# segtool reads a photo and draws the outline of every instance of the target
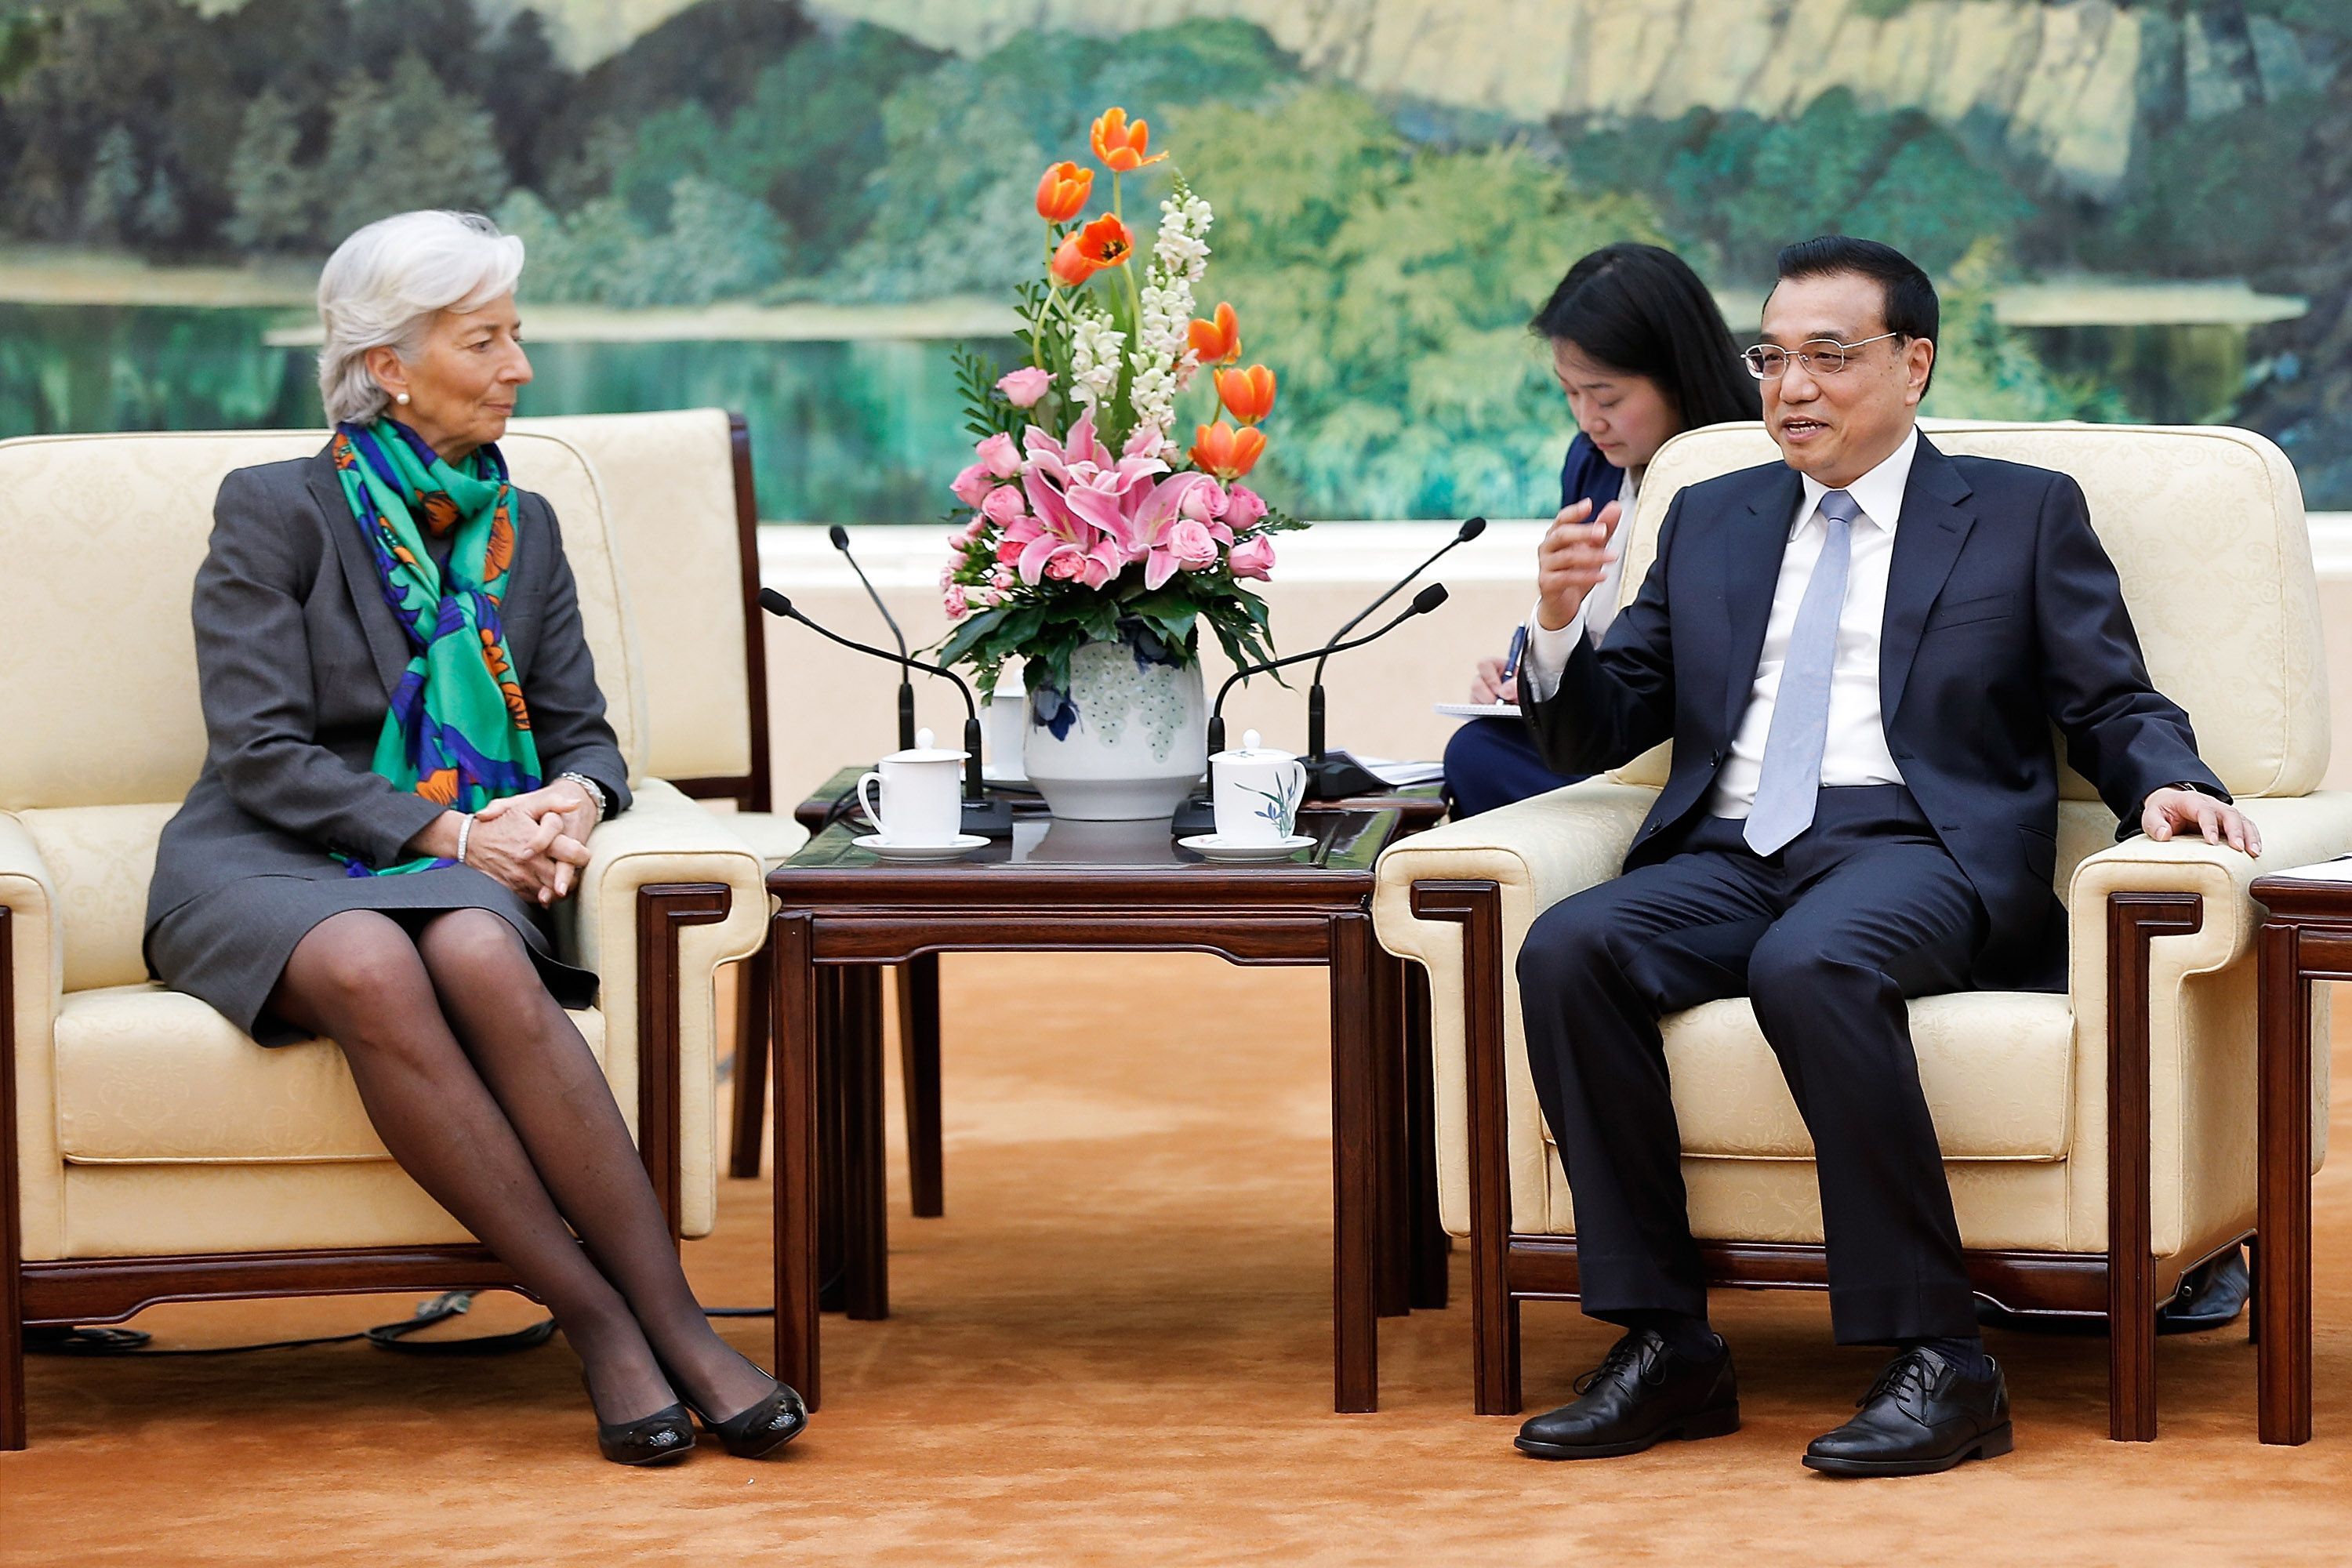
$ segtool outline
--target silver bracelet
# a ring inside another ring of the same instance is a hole
[[[569,780],[581,785],[589,796],[594,810],[596,822],[601,823],[608,810],[607,799],[600,785],[593,779],[582,773],[568,771],[559,775],[559,779]]]
[[[476,820],[473,815],[466,814],[461,820],[455,859],[459,866],[465,864],[471,829]]]

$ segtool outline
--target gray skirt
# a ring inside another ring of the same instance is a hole
[[[596,975],[555,958],[545,912],[490,877],[470,867],[449,867],[407,874],[362,877],[347,876],[339,863],[322,856],[318,876],[257,875],[232,882],[187,901],[157,920],[146,934],[145,950],[150,970],[163,984],[208,1003],[265,1047],[284,1046],[312,1036],[268,1012],[267,1005],[295,948],[312,929],[336,914],[362,909],[401,917],[479,908],[503,917],[521,936],[550,994],[567,1009],[591,1005],[599,984]]]

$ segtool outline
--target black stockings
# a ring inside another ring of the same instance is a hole
[[[520,935],[494,912],[471,909],[427,917],[415,936],[384,914],[350,910],[320,923],[296,947],[269,1004],[273,1013],[341,1044],[374,1129],[406,1172],[509,1266],[554,1316],[583,1360],[600,1420],[635,1420],[673,1402],[666,1364],[682,1390],[721,1418],[763,1397],[771,1383],[714,1333],[684,1278],[667,1225],[602,1071],[582,1036],[541,981]]]

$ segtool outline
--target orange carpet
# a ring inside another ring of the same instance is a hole
[[[2012,1383],[2019,1448],[2013,1457],[1925,1480],[1840,1484],[1801,1470],[1797,1455],[1868,1383],[1877,1353],[1832,1346],[1820,1297],[1726,1292],[1716,1310],[1741,1363],[1746,1427],[1734,1436],[1609,1462],[1549,1466],[1512,1454],[1512,1422],[1469,1414],[1466,1310],[1454,1310],[1382,1322],[1383,1410],[1348,1417],[1329,1412],[1328,1099],[1321,972],[1234,970],[1207,958],[948,961],[946,1218],[908,1220],[894,1156],[892,1320],[824,1322],[827,1405],[782,1462],[738,1462],[710,1445],[674,1469],[631,1472],[598,1461],[573,1360],[562,1344],[486,1362],[415,1362],[358,1345],[214,1360],[33,1363],[30,1451],[0,1457],[0,1563],[775,1563],[1598,1564],[1661,1563],[2341,1563],[2352,1553],[2352,1162],[2339,1160],[2319,1184],[2316,1440],[2296,1450],[2253,1441],[2254,1356],[2242,1329],[2161,1342],[2161,1440],[2118,1446],[2105,1439],[2103,1340],[1995,1335]],[[416,1297],[162,1308],[137,1321],[163,1344],[187,1346],[345,1330],[405,1314]],[[765,1303],[768,1205],[764,1184],[728,1184],[719,1233],[688,1254],[708,1302]],[[1529,1407],[1557,1403],[1612,1336],[1562,1306],[1526,1313]],[[535,1314],[512,1298],[487,1298],[466,1326],[514,1325]],[[766,1360],[767,1324],[729,1324],[735,1343]],[[2352,1032],[2338,1031],[2336,1082],[2352,1082]]]

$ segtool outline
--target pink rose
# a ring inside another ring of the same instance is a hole
[[[968,613],[969,607],[963,589],[959,585],[951,584],[945,587],[943,594],[943,605],[950,619],[960,619]]]
[[[1010,436],[999,431],[982,440],[975,449],[980,464],[990,473],[1000,479],[1013,479],[1021,473],[1022,458]]]
[[[1186,571],[1201,571],[1215,565],[1218,554],[1217,542],[1202,521],[1186,519],[1174,523],[1167,537],[1167,547],[1175,556],[1180,566]]]
[[[1222,521],[1237,531],[1246,531],[1264,516],[1267,509],[1261,498],[1245,486],[1235,484],[1228,490]],[[1271,548],[1269,544],[1267,561],[1271,562]]]
[[[997,381],[996,386],[1014,406],[1025,409],[1034,406],[1045,394],[1054,378],[1051,374],[1036,367],[1023,367],[1009,373]]]
[[[980,504],[984,516],[1000,526],[1007,526],[1025,514],[1025,506],[1020,487],[1006,484],[991,490]]]
[[[1260,534],[1241,542],[1234,546],[1228,560],[1234,577],[1269,580],[1275,561],[1275,546],[1270,535]]]
[[[955,496],[968,505],[979,507],[992,486],[992,475],[980,464],[976,463],[962,469],[952,482],[950,488]]]
[[[1064,547],[1046,561],[1042,574],[1048,579],[1066,581],[1080,576],[1087,565],[1087,557],[1073,547]]]
[[[1181,516],[1205,522],[1221,519],[1228,510],[1226,492],[1213,479],[1188,489],[1180,505]]]

